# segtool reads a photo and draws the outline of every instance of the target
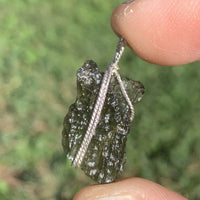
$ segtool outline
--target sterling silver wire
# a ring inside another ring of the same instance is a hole
[[[134,117],[134,108],[131,102],[125,89],[124,85],[118,72],[119,68],[118,63],[124,51],[126,44],[126,40],[122,37],[121,37],[118,42],[113,62],[110,63],[105,72],[103,78],[98,96],[97,100],[95,104],[94,108],[88,127],[85,135],[80,148],[74,159],[72,163],[72,166],[76,167],[80,167],[81,164],[87,151],[89,145],[94,134],[95,134],[95,130],[99,122],[101,114],[104,104],[110,81],[113,75],[116,77],[119,83],[122,94],[126,100],[130,108],[131,114],[130,121],[132,121]]]

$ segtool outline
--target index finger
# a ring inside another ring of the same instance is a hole
[[[115,32],[120,35],[124,36],[130,46],[140,57],[149,62],[164,65],[177,65],[192,62],[200,59],[200,0],[192,0],[188,1],[178,0],[135,0],[130,3],[122,4],[115,9],[112,15],[111,24]]]

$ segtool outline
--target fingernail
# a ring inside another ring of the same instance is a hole
[[[128,1],[121,3],[123,4],[129,4],[135,0],[130,0]]]

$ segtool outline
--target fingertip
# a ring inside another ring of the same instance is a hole
[[[166,200],[187,200],[187,199],[172,191],[162,186],[147,180],[139,178],[126,178],[128,179],[124,179],[108,184],[95,185],[87,187],[84,188],[79,191],[74,198],[74,200],[85,200],[83,199],[92,200],[106,200],[104,199],[111,200],[120,200],[125,199],[144,200],[148,199],[149,200],[161,200],[159,199]]]
[[[200,59],[200,41],[199,37],[200,33],[200,26],[199,22],[200,14],[200,0],[187,1],[167,0],[136,0],[128,4],[122,4],[114,10],[111,19],[111,26],[116,33],[125,37],[130,47],[143,59],[149,62],[162,65],[177,65],[192,62]]]
[[[79,190],[74,197],[73,200],[95,200],[99,198],[99,196],[100,198],[103,190],[104,190],[104,186],[102,185],[98,185],[97,184],[93,185],[87,186]],[[105,185],[107,185],[106,183]]]

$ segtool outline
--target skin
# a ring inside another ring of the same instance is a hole
[[[117,35],[122,35],[127,41],[130,47],[143,59],[149,62],[161,65],[170,66],[184,64],[200,60],[200,0],[135,0],[135,1],[119,5],[113,12],[111,20],[111,26]],[[138,178],[130,178],[126,179],[122,179],[110,184],[106,184],[87,186],[79,191],[74,198],[74,200],[122,200],[186,200],[186,198],[160,185],[144,179]]]
[[[82,189],[78,192],[74,198],[74,200],[128,200],[187,200],[187,199],[172,191],[160,185],[144,179],[140,178],[128,178],[126,179],[122,179],[113,183],[108,184],[94,185],[88,186]]]
[[[147,61],[155,64],[172,66],[189,63],[195,61],[200,60],[200,0],[136,0],[128,4],[122,4],[115,9],[112,15],[111,22],[112,28],[118,35],[122,35],[127,41],[130,47],[135,51],[138,56]]]

